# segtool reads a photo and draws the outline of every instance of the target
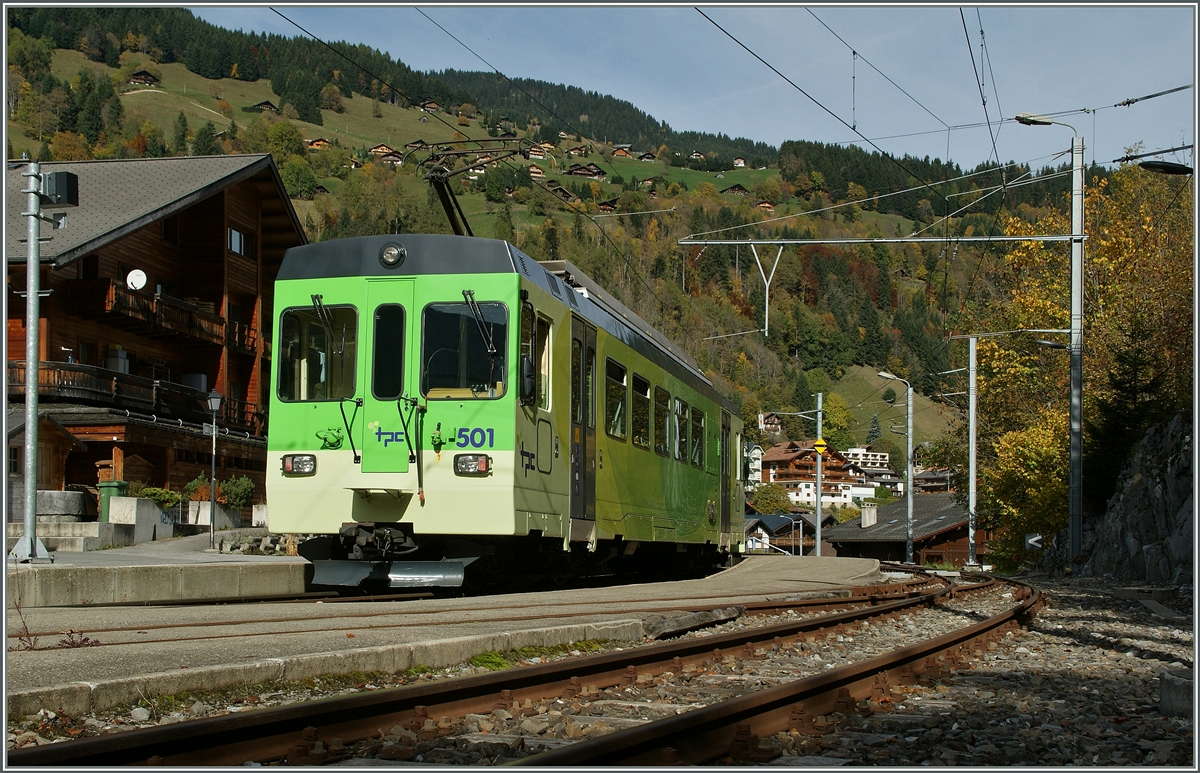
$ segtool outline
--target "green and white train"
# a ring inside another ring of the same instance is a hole
[[[744,497],[740,474],[742,421],[690,357],[567,262],[539,263],[504,241],[460,236],[410,234],[358,237],[288,249],[275,283],[274,364],[267,488],[271,533],[322,535],[301,544],[300,552],[317,566],[312,583],[323,585],[455,586],[474,576],[522,574],[556,578],[648,566],[698,568],[730,563],[744,550]]]

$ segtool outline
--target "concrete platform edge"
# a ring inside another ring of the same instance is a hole
[[[9,692],[6,697],[8,716],[21,717],[45,709],[76,716],[136,703],[140,700],[188,692],[219,690],[241,684],[253,684],[275,680],[296,681],[327,674],[343,675],[355,672],[399,672],[419,664],[434,668],[444,668],[464,662],[477,655],[492,651],[504,652],[529,646],[558,646],[586,640],[607,640],[639,642],[645,637],[641,619],[629,619],[487,634],[416,643],[407,643],[335,652],[316,653],[284,658],[266,658],[255,662],[182,669],[105,682],[82,682]]]

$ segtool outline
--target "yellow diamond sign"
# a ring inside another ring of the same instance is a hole
[[[822,439],[817,439],[814,443],[813,447],[817,454],[822,455],[824,454],[828,447],[828,444]]]

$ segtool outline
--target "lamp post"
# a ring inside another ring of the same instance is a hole
[[[1072,216],[1070,287],[1070,340],[1068,345],[1070,360],[1069,536],[1069,560],[1074,561],[1082,555],[1082,425],[1083,325],[1084,193],[1083,139],[1071,125],[1053,120],[1047,117],[1023,112],[1015,117],[1020,124],[1033,126],[1060,125],[1071,129],[1073,133],[1071,148],[1072,158]]]
[[[213,388],[207,398],[208,407],[213,417],[211,428],[212,440],[211,472],[210,483],[210,548],[215,548],[215,527],[216,483],[215,475],[216,463],[217,415],[222,405],[222,396]]]
[[[906,405],[907,409],[906,432],[906,495],[907,512],[906,533],[906,563],[913,564],[913,490],[912,441],[913,437],[912,418],[912,390],[909,382],[885,371],[880,371],[877,375],[886,379],[899,381],[905,384],[907,396]]]

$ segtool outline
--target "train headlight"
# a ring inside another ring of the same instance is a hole
[[[281,471],[286,475],[307,476],[315,474],[316,468],[316,457],[312,454],[289,454],[282,457]]]
[[[379,256],[379,260],[385,267],[390,269],[398,267],[404,260],[406,256],[406,250],[404,246],[393,242],[385,245],[381,250]]]
[[[459,454],[454,456],[454,465],[455,473],[459,475],[481,476],[485,476],[489,474],[491,466],[491,460],[489,456],[485,454]]]

